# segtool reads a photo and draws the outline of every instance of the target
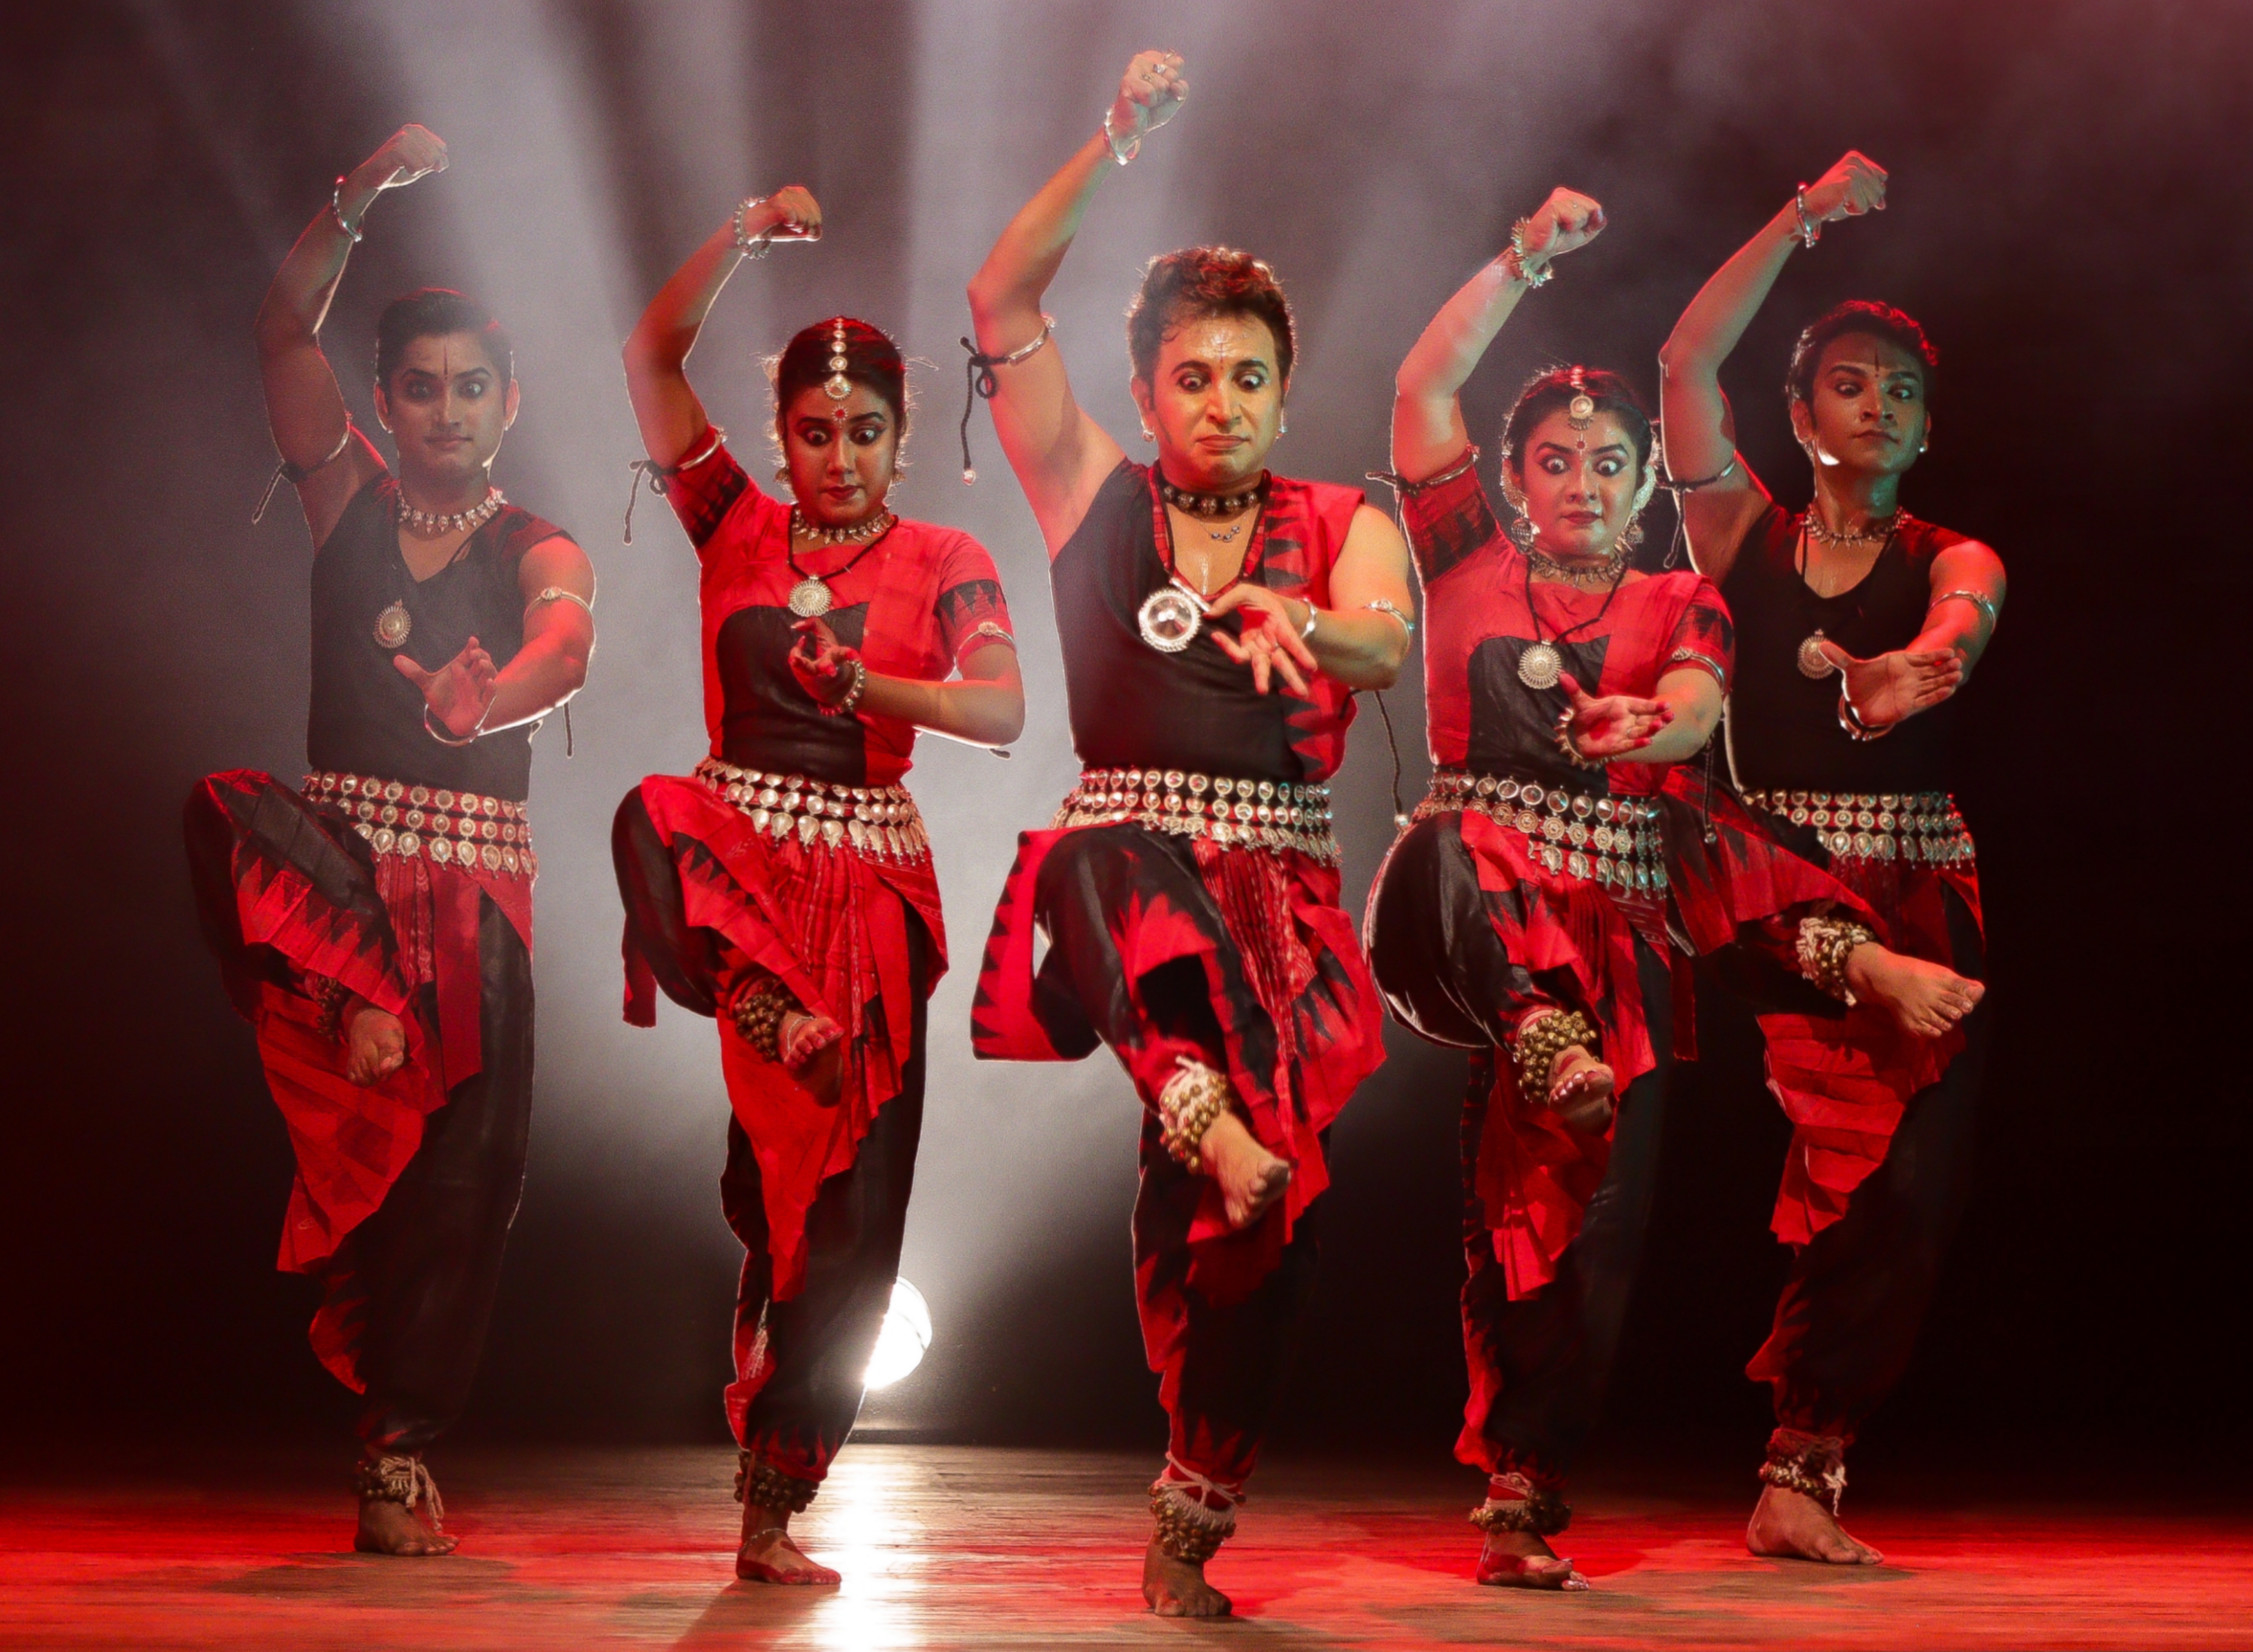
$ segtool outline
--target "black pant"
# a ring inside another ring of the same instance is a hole
[[[1750,1375],[1772,1382],[1780,1426],[1850,1439],[1905,1372],[1969,1194],[1978,1101],[1990,1042],[1992,1007],[1984,999],[1962,1023],[1967,1042],[1940,1081],[1912,1098],[1883,1162],[1852,1195],[1845,1215],[1798,1250],[1778,1305],[1773,1330]],[[1984,953],[1977,924],[1966,905],[1951,892],[1948,897],[1952,966],[1966,976],[1984,975]]]
[[[919,924],[910,924],[914,1014],[910,1056],[901,1070],[901,1091],[878,1110],[850,1168],[824,1182],[806,1218],[806,1264],[800,1289],[786,1301],[772,1298],[773,1269],[759,1168],[748,1134],[732,1116],[729,1126],[729,1159],[720,1183],[726,1220],[748,1251],[739,1285],[737,1325],[761,1327],[771,1370],[750,1403],[739,1443],[790,1473],[820,1479],[858,1416],[866,1371],[896,1278],[921,1131],[926,1075],[928,942]]]
[[[1601,1412],[1652,1208],[1673,1040],[1668,960],[1638,940],[1636,951],[1639,981],[1657,1066],[1629,1085],[1618,1099],[1610,1159],[1576,1237],[1559,1258],[1554,1278],[1532,1296],[1512,1302],[1476,1188],[1476,1170],[1493,1077],[1490,1055],[1475,1059],[1462,1130],[1467,1277],[1461,1301],[1473,1400],[1457,1455],[1499,1472],[1514,1469],[1551,1484],[1565,1476]]]
[[[460,1415],[470,1395],[496,1299],[506,1236],[520,1202],[527,1151],[534,1070],[534,986],[530,956],[515,928],[489,898],[479,899],[482,1070],[452,1089],[448,1103],[428,1118],[421,1146],[378,1209],[349,1236],[338,1258],[367,1294],[359,1363],[367,1398],[359,1431],[369,1452],[420,1453]]]

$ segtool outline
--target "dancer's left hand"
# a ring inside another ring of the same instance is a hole
[[[498,671],[489,654],[473,635],[458,655],[435,673],[427,671],[403,651],[393,656],[395,666],[421,691],[432,717],[455,738],[467,738],[480,728],[498,690]]]
[[[1963,658],[1952,648],[1917,651],[1895,651],[1865,659],[1853,657],[1836,644],[1826,640],[1817,645],[1824,655],[1842,675],[1848,698],[1863,725],[1875,732],[1945,701],[1960,687],[1964,673]]]
[[[833,706],[842,701],[853,680],[850,665],[860,658],[857,651],[841,643],[827,623],[817,617],[798,620],[792,628],[799,639],[788,656],[789,666],[800,687],[821,706]]]
[[[1320,672],[1318,662],[1298,631],[1304,617],[1294,624],[1286,600],[1264,586],[1238,582],[1213,600],[1207,611],[1208,623],[1232,611],[1242,613],[1241,639],[1216,626],[1212,633],[1215,643],[1231,659],[1252,667],[1256,693],[1268,694],[1273,678],[1279,675],[1288,691],[1303,697],[1310,695],[1307,677]]]
[[[1570,730],[1573,743],[1584,758],[1608,760],[1626,755],[1648,745],[1673,720],[1673,709],[1661,700],[1627,695],[1590,696],[1570,673],[1563,673],[1559,681],[1567,694],[1573,714]]]

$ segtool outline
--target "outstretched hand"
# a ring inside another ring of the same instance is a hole
[[[1628,695],[1590,696],[1570,673],[1562,673],[1559,682],[1566,694],[1572,714],[1570,731],[1572,743],[1585,759],[1607,760],[1624,756],[1649,745],[1654,737],[1673,721],[1673,709],[1661,700]]]
[[[1240,583],[1230,587],[1210,603],[1205,613],[1209,622],[1231,611],[1242,613],[1241,638],[1217,627],[1212,633],[1215,644],[1231,659],[1252,667],[1255,691],[1265,695],[1278,675],[1287,690],[1302,697],[1310,695],[1307,678],[1319,672],[1319,665],[1294,624],[1284,599],[1265,586]]]
[[[1555,189],[1535,213],[1526,220],[1521,255],[1538,264],[1584,247],[1603,232],[1608,221],[1603,207],[1592,198],[1560,186]]]
[[[393,656],[395,666],[422,692],[430,715],[455,738],[468,738],[478,731],[498,690],[498,671],[489,653],[473,635],[457,656],[436,672],[426,671],[404,651]]]
[[[1842,675],[1846,696],[1863,725],[1874,732],[1945,701],[1961,685],[1964,673],[1961,656],[1951,647],[1923,651],[1896,651],[1866,659],[1855,659],[1837,644],[1825,640],[1817,645],[1824,655]]]
[[[1859,151],[1850,150],[1814,184],[1805,187],[1803,200],[1808,215],[1818,223],[1828,223],[1885,209],[1887,175],[1884,169]]]
[[[450,164],[446,143],[434,133],[417,124],[408,124],[398,130],[352,172],[350,181],[356,188],[371,195],[389,188],[403,187],[430,173],[446,170]]]
[[[788,655],[789,666],[800,687],[820,706],[833,706],[841,701],[854,679],[850,666],[861,658],[857,651],[841,643],[826,622],[816,617],[799,619],[792,628],[799,639]]]
[[[1153,50],[1137,53],[1130,61],[1121,80],[1120,90],[1106,116],[1106,129],[1111,141],[1120,151],[1130,151],[1142,138],[1172,118],[1186,98],[1189,87],[1181,73],[1184,61],[1178,53]]]

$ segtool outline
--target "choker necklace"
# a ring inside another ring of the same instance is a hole
[[[1619,546],[1601,567],[1610,582],[1604,601],[1594,617],[1563,630],[1553,639],[1542,636],[1542,622],[1533,599],[1533,581],[1538,561],[1556,568],[1566,566],[1528,552],[1524,598],[1535,636],[1520,654],[1516,673],[1523,685],[1539,692],[1554,687],[1562,676],[1565,663],[1559,645],[1601,622],[1622,583],[1627,568],[1628,547]],[[1577,585],[1583,583],[1580,569],[1570,569],[1563,575]]]
[[[1860,546],[1874,543],[1881,546],[1901,526],[1910,519],[1905,511],[1898,509],[1884,517],[1868,519],[1859,531],[1848,532],[1833,531],[1826,526],[1811,504],[1805,515],[1804,525],[1807,536],[1815,542],[1834,547]]]
[[[1566,562],[1529,547],[1525,552],[1530,575],[1567,583],[1584,589],[1600,589],[1617,582],[1622,575],[1631,548],[1621,542],[1598,563]]]
[[[1239,493],[1224,495],[1201,493],[1176,487],[1160,472],[1157,478],[1158,491],[1165,503],[1186,513],[1205,519],[1235,516],[1259,503],[1267,481],[1265,473],[1250,488]]]
[[[397,501],[397,521],[415,533],[434,536],[449,532],[479,527],[506,505],[506,497],[499,489],[489,486],[487,494],[478,505],[454,513],[427,512],[412,506],[401,490]]]
[[[836,597],[827,580],[841,578],[863,559],[896,519],[887,509],[868,520],[847,528],[828,529],[810,526],[797,505],[792,506],[791,530],[829,546],[860,542],[863,548],[842,567],[826,576],[808,575],[796,564],[794,545],[786,545],[785,560],[790,570],[799,576],[786,598],[790,611],[802,618],[819,617],[832,610]]]

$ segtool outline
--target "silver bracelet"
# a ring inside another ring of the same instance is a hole
[[[856,657],[851,662],[854,680],[842,697],[834,704],[820,707],[824,714],[841,716],[854,714],[865,691],[868,674],[864,661]]]
[[[1968,589],[1954,589],[1941,594],[1928,605],[1928,614],[1947,601],[1960,598],[1972,603],[1984,617],[1989,627],[1992,628],[1998,622],[1998,612],[1992,600],[1984,593]]]
[[[557,600],[565,600],[579,604],[590,617],[593,613],[592,602],[576,593],[558,586],[549,586],[542,589],[526,606],[525,612],[528,614],[533,608]]]
[[[1131,139],[1122,151],[1113,132],[1111,123],[1112,108],[1106,108],[1100,127],[1100,132],[1115,163],[1122,167],[1132,162],[1139,154],[1140,140],[1139,136]]]
[[[1512,225],[1510,245],[1498,259],[1513,279],[1521,281],[1530,289],[1537,289],[1546,284],[1555,275],[1552,260],[1544,257],[1537,268],[1530,267],[1525,263],[1528,255],[1524,245],[1524,238],[1530,220],[1522,218]]]
[[[1416,621],[1407,613],[1389,600],[1378,598],[1362,604],[1364,609],[1386,614],[1402,624],[1412,640],[1416,630]],[[1477,451],[1474,449],[1474,459]]]
[[[341,210],[340,197],[342,185],[347,180],[347,175],[338,175],[333,186],[331,205],[331,216],[337,226],[357,246],[364,238],[363,232],[353,227],[345,219]]]
[[[1725,694],[1728,688],[1727,674],[1718,663],[1705,654],[1688,648],[1681,648],[1672,652],[1668,663],[1669,671],[1677,666],[1690,665],[1702,667],[1712,674]]]
[[[442,732],[431,721],[429,706],[426,703],[422,716],[423,726],[430,737],[443,745],[453,748],[466,747],[474,744],[482,730],[475,729],[466,737],[454,737]]]
[[[737,251],[752,259],[764,258],[771,247],[774,232],[771,228],[755,237],[747,235],[746,220],[750,206],[764,204],[772,198],[746,198],[738,206],[733,219],[734,230],[733,245]]]
[[[1301,641],[1310,641],[1315,631],[1320,615],[1320,610],[1308,600],[1307,603],[1308,614],[1305,623],[1300,629],[1299,634]]]
[[[1811,218],[1803,199],[1807,185],[1803,181],[1795,191],[1794,207],[1797,220],[1798,231],[1804,249],[1811,250],[1817,246],[1823,230],[1820,222]]]

